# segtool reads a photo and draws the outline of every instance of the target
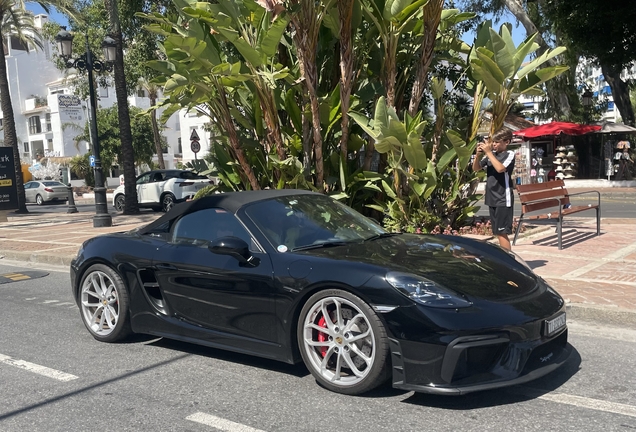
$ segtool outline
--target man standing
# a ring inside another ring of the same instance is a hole
[[[514,152],[506,149],[512,139],[512,132],[504,130],[499,130],[490,138],[477,145],[476,156],[473,163],[473,170],[487,169],[487,178],[485,198],[485,203],[489,208],[493,234],[497,237],[500,245],[503,249],[512,250],[508,235],[512,233],[514,196],[513,195],[511,176],[514,170],[515,156]]]

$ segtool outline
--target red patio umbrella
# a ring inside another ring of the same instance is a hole
[[[515,136],[527,138],[534,138],[544,136],[553,136],[561,134],[572,135],[581,135],[597,131],[601,129],[601,125],[587,125],[565,122],[553,122],[545,124],[531,127],[513,132]]]

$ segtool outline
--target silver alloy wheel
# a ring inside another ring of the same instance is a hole
[[[116,211],[121,212],[123,212],[125,205],[125,199],[124,195],[118,195],[115,200],[115,207]]]
[[[41,195],[38,194],[36,197],[36,204],[41,206],[42,204],[43,206],[44,201]]]
[[[326,380],[336,385],[345,387],[357,385],[370,373],[376,356],[376,350],[374,334],[368,318],[354,303],[341,297],[328,297],[320,300],[311,307],[303,325],[303,333],[304,349],[312,367]]]
[[[169,194],[167,194],[163,197],[162,204],[162,205],[164,212],[167,212],[171,210],[174,205],[174,199],[173,195]]]
[[[119,302],[119,296],[116,286],[108,275],[101,271],[92,271],[85,279],[81,289],[81,303],[82,315],[87,325],[94,334],[101,336],[107,336],[113,332],[118,322],[120,313]]]

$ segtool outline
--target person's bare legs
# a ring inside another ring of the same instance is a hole
[[[498,240],[501,247],[507,250],[511,250],[511,244],[509,239],[508,234],[503,234],[501,235],[497,235]]]

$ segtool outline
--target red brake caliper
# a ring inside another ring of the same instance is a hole
[[[319,342],[324,342],[328,340],[328,336],[324,333],[319,331],[317,337]],[[326,321],[324,316],[321,316],[320,320],[318,322],[318,326],[325,328],[327,328]],[[319,347],[322,358],[323,356],[324,358],[328,350],[328,347],[322,346],[323,347]]]

